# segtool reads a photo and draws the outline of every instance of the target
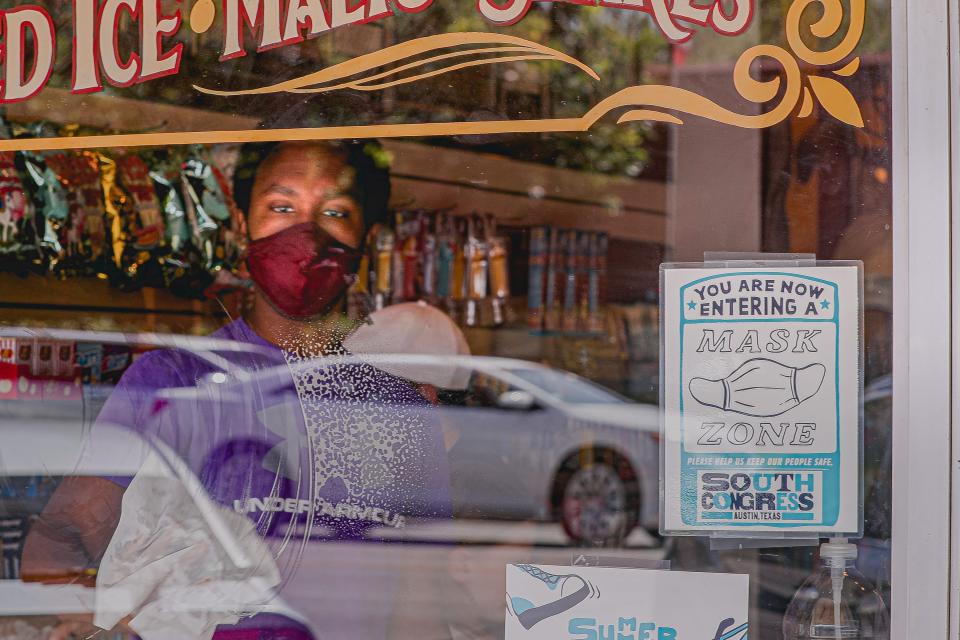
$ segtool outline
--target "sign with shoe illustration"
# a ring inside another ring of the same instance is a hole
[[[651,570],[628,568],[572,567],[522,564],[511,564],[506,567],[506,591],[505,640],[600,640],[606,638],[625,640],[747,640],[747,620],[749,576],[744,575]],[[690,615],[690,602],[697,602],[697,615]]]
[[[722,268],[700,263],[661,266],[661,316],[662,320],[661,397],[663,439],[661,530],[665,533],[696,533],[774,537],[859,536],[862,532],[861,501],[861,382],[862,267],[860,262],[781,262],[751,260],[724,262]]]

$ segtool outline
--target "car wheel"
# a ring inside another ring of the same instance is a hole
[[[558,471],[554,487],[554,509],[567,535],[574,544],[589,546],[619,546],[636,526],[639,518],[640,494],[637,476],[629,462],[622,456],[611,450],[591,449],[581,451],[565,460]]]

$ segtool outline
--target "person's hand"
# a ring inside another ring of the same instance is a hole
[[[92,624],[93,614],[72,614],[61,616],[58,624],[53,628],[48,636],[48,640],[70,640],[84,638],[96,637],[96,633],[104,631]]]
[[[48,640],[76,640],[99,637],[105,630],[93,624],[93,614],[64,614],[59,616],[59,623],[53,628],[48,636]],[[128,625],[131,616],[126,616],[111,632],[123,631],[129,633],[135,633]]]

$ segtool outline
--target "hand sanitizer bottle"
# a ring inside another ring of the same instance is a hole
[[[889,640],[889,615],[882,597],[854,566],[857,555],[857,547],[843,539],[835,539],[820,546],[821,567],[806,580],[795,594],[784,615],[783,624],[783,640]]]

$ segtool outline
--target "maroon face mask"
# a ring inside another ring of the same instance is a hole
[[[334,240],[320,230],[311,222],[303,222],[249,243],[246,262],[252,279],[277,310],[294,319],[306,319],[327,312],[339,299],[351,283],[360,261],[361,253]]]

